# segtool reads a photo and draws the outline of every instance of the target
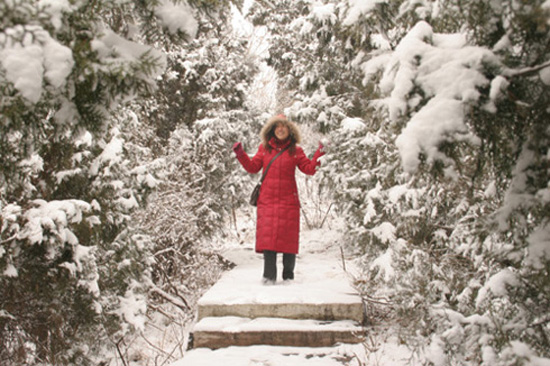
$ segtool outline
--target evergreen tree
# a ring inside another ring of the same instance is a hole
[[[217,237],[225,235],[224,231],[235,216],[235,210],[245,203],[246,192],[251,190],[251,181],[240,174],[236,174],[238,167],[231,148],[234,142],[241,141],[250,149],[252,140],[261,127],[260,112],[248,106],[249,90],[257,71],[257,60],[249,54],[247,41],[239,37],[229,24],[220,24],[219,19],[229,17],[221,10],[215,17],[205,14],[199,18],[201,32],[193,42],[172,46],[167,50],[168,64],[166,72],[159,81],[159,88],[149,99],[137,106],[151,138],[147,143],[155,149],[154,157],[161,161],[158,172],[159,184],[157,191],[150,197],[148,206],[134,215],[141,227],[148,232],[153,243],[153,285],[150,292],[150,303],[167,322],[177,323],[174,319],[183,319],[184,325],[193,321],[197,302],[203,291],[216,281],[221,271],[230,265],[211,249]]]
[[[535,364],[548,356],[548,281],[548,270],[546,201],[543,197],[548,182],[543,162],[547,160],[546,136],[548,91],[547,85],[548,53],[545,47],[548,35],[548,13],[542,2],[531,3],[486,1],[427,3],[403,1],[366,6],[350,1],[343,21],[351,35],[364,34],[355,63],[384,99],[378,99],[387,128],[394,131],[393,141],[388,140],[400,157],[402,167],[395,167],[392,155],[381,155],[383,166],[389,163],[397,174],[383,174],[387,177],[403,176],[404,180],[370,189],[354,203],[356,232],[366,233],[369,240],[359,240],[367,247],[386,239],[386,245],[366,252],[364,291],[383,296],[396,304],[408,343],[423,345],[425,359],[436,365],[457,364]],[[371,226],[372,219],[388,218],[385,230],[379,225]],[[367,165],[377,173],[381,166]],[[362,211],[365,215],[363,225],[359,222]]]
[[[339,126],[340,121],[348,116],[355,117],[365,115],[365,89],[361,84],[362,75],[351,66],[350,53],[344,39],[338,36],[340,27],[337,21],[339,10],[334,4],[313,3],[306,1],[279,1],[274,3],[258,2],[252,7],[250,17],[253,24],[267,27],[270,37],[268,64],[274,68],[279,77],[279,97],[280,111],[285,110],[295,120],[310,126],[322,133],[326,133]]]
[[[166,34],[170,42],[192,38],[197,31],[192,8],[184,3],[175,4],[168,1],[136,2],[117,1],[69,2],[17,0],[1,3],[2,23],[0,34],[0,86],[2,102],[0,133],[0,227],[0,359],[3,364],[89,364],[94,357],[110,347],[119,349],[127,334],[143,327],[147,292],[151,284],[150,240],[132,225],[131,214],[146,198],[157,182],[140,160],[143,149],[128,142],[135,138],[127,133],[129,126],[136,123],[136,114],[122,107],[137,96],[151,93],[166,65],[166,56],[145,42],[158,42],[154,34]],[[228,2],[193,1],[195,9],[212,11]]]

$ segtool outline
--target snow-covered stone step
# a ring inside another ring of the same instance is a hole
[[[199,319],[218,316],[235,316],[252,318],[265,317],[273,317],[299,319],[342,320],[348,319],[359,322],[363,322],[363,307],[362,300],[350,283],[351,281],[338,259],[319,255],[305,254],[297,259],[295,275],[295,280],[284,283],[280,281],[274,286],[266,286],[261,283],[262,267],[262,258],[257,256],[241,263],[232,270],[224,274],[220,280],[208,291],[201,298],[198,303],[198,313]]]
[[[308,347],[329,347],[339,343],[360,343],[363,330],[358,323],[350,320],[340,321],[298,320],[275,318],[257,318],[253,319],[236,317],[213,317],[201,319],[195,326],[193,333],[193,348],[205,348],[215,349],[233,346],[268,345],[281,346]]]
[[[352,320],[358,322],[363,322],[363,307],[362,302],[358,301],[354,303],[264,303],[238,304],[199,304],[199,319],[214,317],[221,317],[232,316],[250,318],[256,318],[269,317],[293,319],[312,319],[329,321],[330,320]]]
[[[309,348],[269,346],[232,347],[213,350],[205,348],[194,349],[187,352],[184,358],[169,366],[209,366],[216,365],[239,366],[315,366],[341,366],[345,364],[357,364],[349,362],[364,352],[364,347],[360,345],[343,344],[335,347]]]

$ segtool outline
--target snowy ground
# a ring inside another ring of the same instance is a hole
[[[216,285],[220,291],[208,292],[200,301],[206,303],[215,302],[236,303],[251,302],[260,303],[291,300],[296,303],[317,301],[321,303],[334,300],[341,301],[353,301],[356,297],[351,286],[342,288],[341,276],[349,277],[354,271],[353,261],[345,259],[340,248],[341,240],[341,229],[322,229],[318,230],[302,230],[301,251],[297,259],[295,282],[291,284],[283,283],[280,279],[275,286],[265,286],[261,284],[262,265],[262,256],[254,253],[252,243],[230,246],[223,251],[224,256],[245,270],[228,272]],[[397,343],[391,331],[369,329],[365,344],[355,345],[343,345],[327,348],[307,348],[262,346],[246,347],[231,347],[217,350],[199,349],[188,351],[182,359],[172,364],[172,366],[198,366],[225,363],[232,366],[247,365],[291,366],[296,365],[304,366],[377,365],[400,366],[406,364],[411,355],[407,348]],[[281,261],[279,257],[279,278],[281,270]],[[217,298],[211,298],[213,292]]]
[[[263,346],[245,347],[231,347],[214,351],[207,349],[198,349],[188,353],[185,358],[174,363],[170,366],[209,366],[223,364],[230,366],[357,366],[367,365],[372,366],[395,366],[416,365],[413,363],[407,364],[407,359],[411,356],[406,347],[397,345],[393,342],[384,342],[372,349],[368,346],[358,345],[344,345],[328,348],[307,348]]]
[[[235,304],[312,303],[316,304],[329,303],[353,303],[361,301],[351,285],[347,275],[342,269],[343,265],[343,260],[339,251],[323,246],[319,248],[314,248],[318,243],[307,241],[307,245],[297,257],[295,272],[295,280],[290,282],[281,281],[282,262],[281,255],[278,256],[278,282],[272,286],[264,286],[261,281],[263,268],[263,257],[253,251],[249,245],[244,249],[231,249],[222,255],[237,264],[237,268],[225,274],[215,286],[203,296],[199,303],[204,305],[215,304]]]
[[[362,358],[360,346],[352,346],[344,345],[339,347],[327,348],[308,348],[286,347],[259,346],[247,347],[231,347],[214,351],[207,349],[198,349],[191,352],[183,359],[171,365],[174,366],[209,366],[224,363],[229,366],[328,366],[361,365],[357,359]]]

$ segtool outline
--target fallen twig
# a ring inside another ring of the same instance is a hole
[[[340,246],[340,250],[341,254],[342,264],[344,272],[347,272],[346,267],[344,252],[342,246]]]
[[[155,293],[159,295],[165,299],[166,300],[177,306],[183,310],[189,310],[190,308],[186,300],[179,296],[179,299],[163,290],[157,286],[153,286],[150,291]]]
[[[322,228],[327,218],[331,208],[333,205],[333,201],[329,206],[324,216],[320,225],[320,228]]]

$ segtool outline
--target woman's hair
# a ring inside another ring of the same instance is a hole
[[[287,119],[286,115],[280,114],[269,119],[262,129],[260,135],[263,145],[266,150],[271,151],[271,147],[269,143],[270,140],[275,137],[275,128],[280,124],[281,124],[287,127],[289,131],[290,145],[289,149],[291,154],[294,154],[296,145],[301,142],[301,137],[299,129],[297,125],[293,122]]]

